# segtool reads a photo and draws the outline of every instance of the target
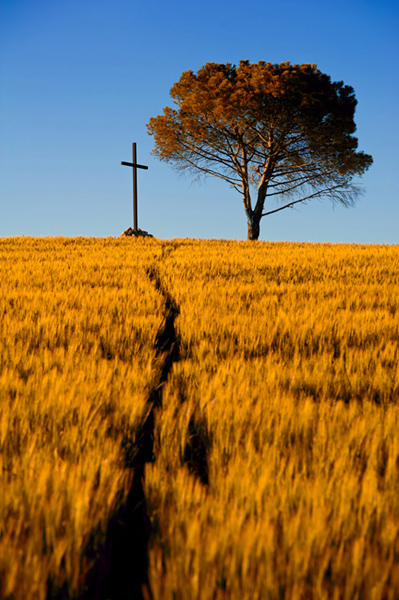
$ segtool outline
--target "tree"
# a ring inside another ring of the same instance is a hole
[[[362,190],[353,180],[355,176],[361,176],[372,163],[372,156],[356,151],[359,142],[353,135],[356,129],[354,118],[356,102],[353,88],[341,82],[332,82],[330,77],[320,72],[314,64],[291,65],[288,61],[278,64],[260,62],[251,64],[245,59],[237,67],[231,64],[206,63],[197,73],[186,71],[170,90],[177,109],[166,107],[161,115],[151,118],[147,126],[156,141],[153,153],[179,170],[202,175],[213,175],[226,181],[242,195],[248,226],[248,240],[258,240],[262,217],[312,199],[327,197],[346,206],[353,205],[356,198]],[[276,196],[283,206],[265,212],[266,198]],[[251,199],[251,190],[255,190],[256,200]]]

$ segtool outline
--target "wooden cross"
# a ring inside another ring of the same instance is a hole
[[[132,167],[133,175],[133,204],[134,226],[134,231],[138,231],[138,208],[137,195],[138,197],[137,190],[137,168],[148,170],[148,166],[137,164],[136,143],[132,143],[132,163],[122,161],[121,165]]]

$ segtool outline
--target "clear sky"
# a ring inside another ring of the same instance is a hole
[[[147,133],[146,123],[171,102],[168,91],[184,70],[196,70],[207,62],[236,63],[240,60],[301,63],[316,63],[321,71],[354,87],[358,103],[355,119],[360,149],[374,156],[374,164],[361,181],[366,193],[352,210],[318,201],[262,219],[260,240],[374,243],[399,243],[398,122],[399,90],[399,0],[203,0],[196,2],[177,0],[0,0],[0,237],[20,235],[49,236],[117,236],[132,223],[132,170],[119,164],[131,160],[131,142],[138,143],[138,161],[149,166],[149,171],[139,171],[139,226],[160,238],[184,237],[246,239],[246,220],[240,195],[223,182],[209,177],[202,185],[178,176],[171,167],[152,156],[153,140]]]

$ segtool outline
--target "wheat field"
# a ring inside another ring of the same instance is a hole
[[[151,411],[152,456],[144,465],[142,479],[146,514],[151,527],[147,542],[147,573],[142,582],[142,597],[159,600],[399,598],[399,246],[379,246],[178,240],[54,238],[11,238],[0,240],[0,477],[0,598],[47,600],[63,590],[64,597],[102,597],[92,586],[92,569],[107,539],[109,522],[126,501],[135,472],[126,460],[126,446],[133,451],[141,445],[143,426]],[[173,352],[160,345],[160,334],[171,304],[177,309],[171,331]],[[167,364],[168,372],[161,384],[159,373]],[[150,401],[156,387],[160,401]]]

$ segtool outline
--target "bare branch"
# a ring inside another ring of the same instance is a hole
[[[341,198],[339,192],[340,184],[327,190],[323,190],[312,194],[300,199],[291,202],[283,206],[273,210],[267,212],[262,214],[262,217],[267,216],[291,207],[296,204],[306,202],[312,199],[316,198],[320,198],[324,196],[331,196],[335,201],[339,201],[348,206],[352,205],[354,200],[350,198],[357,195],[361,194],[361,190],[355,186],[352,191],[345,192],[345,190],[341,190],[342,194]],[[345,199],[346,194],[348,197]]]

